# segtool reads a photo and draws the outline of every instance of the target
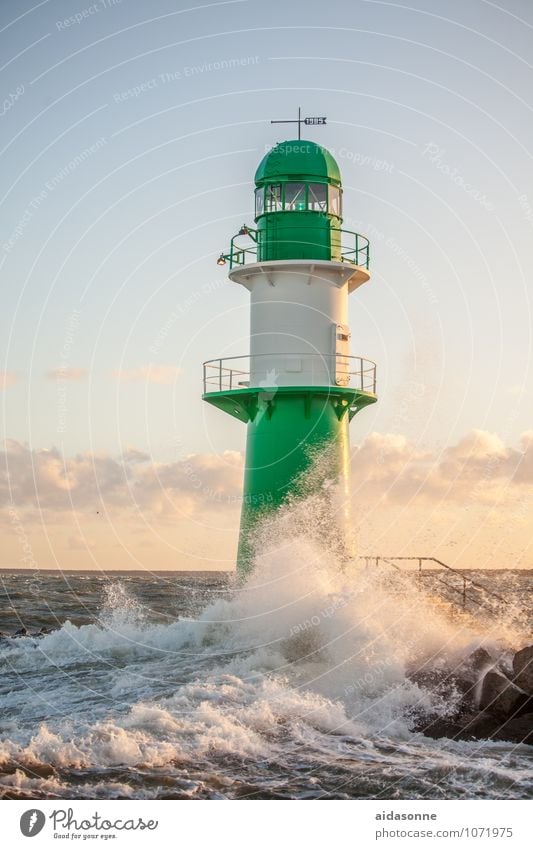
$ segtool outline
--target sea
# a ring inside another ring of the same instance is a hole
[[[474,580],[472,599],[446,589],[448,575],[437,567],[415,574],[359,558],[340,565],[333,553],[305,535],[264,554],[247,580],[238,582],[231,572],[107,572],[3,570],[0,574],[0,795],[8,799],[523,799],[533,795],[533,754],[529,745],[479,740],[431,739],[418,730],[421,716],[448,716],[454,707],[454,693],[413,681],[412,669],[456,670],[478,647],[486,647],[505,667],[515,650],[531,642],[533,571],[509,569],[460,573],[458,586]],[[497,606],[482,603],[480,584]]]

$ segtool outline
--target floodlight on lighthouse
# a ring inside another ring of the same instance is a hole
[[[226,264],[226,260],[223,254],[222,254],[218,257],[217,261],[217,265],[222,266]]]

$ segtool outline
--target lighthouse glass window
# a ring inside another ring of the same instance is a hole
[[[305,188],[306,189],[305,183],[295,182],[287,182],[285,185],[285,198],[284,209],[291,211],[298,211],[307,209],[306,208]]]
[[[339,188],[334,186],[328,185],[328,209],[329,213],[339,217],[341,216],[341,193]]]
[[[261,187],[255,190],[255,212],[256,218],[264,212],[264,189],[265,188]]]
[[[327,212],[327,184],[311,183],[308,188],[309,200],[309,209],[314,211]]]
[[[280,211],[282,209],[281,188],[281,184],[272,184],[267,187],[266,202],[266,212]]]

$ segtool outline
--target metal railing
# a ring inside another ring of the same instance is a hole
[[[363,268],[368,269],[370,261],[370,247],[368,238],[355,232],[338,228],[330,228],[332,252],[340,251],[340,260]],[[222,254],[219,258],[219,264],[224,264],[228,261],[231,269],[236,266],[240,266],[250,263],[258,262],[258,251],[261,252],[262,248],[263,231],[257,231],[243,225],[240,232],[231,238],[229,254]],[[301,237],[302,228],[298,228],[298,235],[297,244],[316,247],[322,251],[325,247],[314,242],[302,242]],[[238,245],[236,240],[246,235],[252,239],[253,244],[245,246]],[[316,234],[315,228],[309,228],[310,234]],[[277,244],[284,244],[288,240],[280,240]]]
[[[368,238],[356,232],[340,229],[338,230],[332,230],[332,232],[337,232],[341,234],[341,240],[343,235],[353,238],[353,245],[341,246],[341,260],[364,268],[368,270],[370,262],[370,246]]]
[[[491,600],[506,605],[506,599],[483,584],[470,578],[461,571],[454,568],[434,557],[396,556],[398,557],[370,556],[364,555],[359,558],[365,560],[368,567],[373,562],[377,566],[382,562],[400,571],[405,570],[397,565],[397,561],[408,561],[415,564],[415,572],[419,586],[427,578],[432,578],[436,583],[444,586],[455,596],[460,596],[459,606],[464,612],[469,602],[483,608],[487,607],[486,599],[481,599],[472,592],[472,590],[479,591]],[[447,577],[452,575],[458,580],[459,586],[453,584],[451,580],[445,580],[434,573],[442,569]],[[437,564],[434,567],[428,564]]]
[[[262,375],[256,381],[254,377],[254,388],[264,387],[270,389],[294,384],[295,360],[301,361],[302,385],[321,386],[325,385],[346,387],[372,394],[376,394],[376,363],[358,356],[330,355],[290,352],[282,353],[248,355],[209,360],[203,363],[203,389],[204,393],[243,389],[251,387],[252,375]],[[283,370],[283,358],[287,358],[287,369]],[[266,363],[263,371],[262,361]],[[267,363],[271,366],[268,370]]]

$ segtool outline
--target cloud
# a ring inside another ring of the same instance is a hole
[[[520,461],[517,466],[514,478],[516,482],[528,484],[533,480],[533,431],[527,431],[522,434],[520,439],[522,451]]]
[[[10,371],[0,370],[0,389],[4,389],[8,387],[13,385],[19,381],[20,377],[17,372]]]
[[[187,455],[168,463],[156,463],[144,452],[130,446],[119,458],[103,453],[83,452],[67,458],[56,449],[34,449],[14,440],[8,440],[0,457],[0,500],[3,506],[13,502],[18,506],[51,511],[100,510],[103,504],[110,510],[138,509],[169,516],[175,512],[190,514],[238,503],[242,485],[243,458],[239,452],[227,451],[221,454],[198,453]],[[402,435],[371,433],[354,453],[352,483],[354,494],[401,504],[414,500],[421,504],[431,501],[453,500],[457,503],[496,503],[507,493],[533,484],[533,431],[523,433],[519,447],[506,447],[498,436],[484,431],[472,431],[454,445],[439,451],[420,450]]]
[[[122,455],[122,462],[134,464],[139,463],[145,463],[150,461],[150,457],[147,453],[133,447],[128,447]]]
[[[181,368],[170,365],[155,365],[151,364],[131,369],[115,369],[112,375],[120,381],[127,382],[135,382],[171,385],[182,372]]]
[[[358,486],[370,491],[379,489],[383,499],[404,502],[409,499],[428,500],[451,499],[464,503],[472,501],[480,503],[497,502],[508,487],[533,483],[533,432],[522,434],[519,448],[507,447],[496,434],[474,429],[455,444],[440,451],[421,451],[403,436],[395,434],[370,434],[358,449],[354,458],[354,469]]]
[[[72,368],[61,367],[48,371],[45,376],[48,380],[59,381],[71,381],[75,382],[84,380],[87,377],[88,373],[87,369],[83,368]]]
[[[112,513],[145,511],[161,517],[175,517],[181,515],[190,515],[238,502],[242,478],[242,456],[237,452],[225,452],[219,455],[193,454],[169,463],[155,463],[143,452],[130,448],[118,459],[104,453],[83,452],[72,457],[65,457],[56,449],[34,449],[14,440],[8,440],[0,457],[0,508],[12,504],[37,518],[41,510],[50,514],[77,511],[94,515],[103,509]]]
[[[177,516],[193,516],[239,505],[242,487],[243,459],[241,453],[230,451],[219,454],[191,454],[169,463],[155,463],[145,452],[129,447],[119,458],[103,453],[83,452],[67,458],[56,449],[32,449],[17,441],[9,440],[0,454],[0,504],[5,507],[12,503],[37,517],[40,511],[53,513],[79,512],[93,515],[102,510],[117,514],[148,513],[167,520]],[[421,451],[402,435],[371,433],[354,453],[352,483],[354,499],[366,504],[417,505],[422,510],[431,504],[454,503],[461,506],[511,503],[521,489],[529,490],[533,480],[533,432],[524,433],[519,448],[505,446],[497,436],[483,431],[472,431],[456,444],[440,451]]]
[[[0,454],[0,517],[3,521],[7,548],[3,555],[6,563],[20,561],[30,543],[38,564],[58,565],[50,561],[49,540],[63,550],[63,562],[70,567],[74,550],[81,556],[96,547],[101,568],[155,568],[175,568],[232,567],[242,493],[243,457],[239,452],[191,453],[170,462],[156,462],[144,452],[131,446],[118,456],[89,451],[66,457],[57,449],[31,449],[26,445],[10,439]],[[421,449],[403,435],[371,433],[354,452],[352,464],[352,517],[360,553],[431,554],[453,564],[503,566],[530,563],[533,467],[533,430],[523,433],[518,445],[507,445],[495,434],[475,429],[447,448]]]

